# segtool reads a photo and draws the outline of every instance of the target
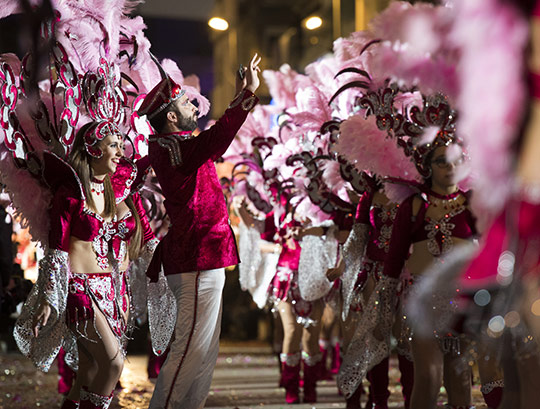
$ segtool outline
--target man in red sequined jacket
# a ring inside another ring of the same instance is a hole
[[[237,74],[237,94],[222,117],[209,129],[196,136],[192,134],[197,125],[197,110],[179,85],[167,77],[149,92],[138,111],[140,116],[146,115],[156,132],[149,140],[149,157],[165,197],[165,206],[171,222],[169,231],[157,248],[147,273],[151,281],[157,281],[161,269],[164,273],[177,302],[177,319],[174,337],[168,357],[159,374],[150,408],[198,408],[203,406],[209,390],[218,352],[221,315],[222,291],[225,279],[224,268],[239,263],[235,239],[230,225],[225,201],[213,162],[223,155],[258,99],[254,94],[260,83],[258,76],[260,59],[255,55],[247,68]]]

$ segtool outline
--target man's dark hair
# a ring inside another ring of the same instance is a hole
[[[154,129],[156,133],[162,133],[163,129],[165,126],[167,122],[167,117],[166,117],[168,112],[176,112],[179,116],[180,114],[176,108],[173,104],[171,104],[157,114],[151,119],[149,121],[151,125]]]

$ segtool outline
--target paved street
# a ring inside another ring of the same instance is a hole
[[[337,394],[335,381],[321,381],[318,388],[319,402],[315,404],[284,405],[284,390],[277,387],[279,374],[277,360],[271,353],[270,348],[263,345],[223,343],[219,357],[210,394],[206,404],[206,408],[253,408],[264,407],[268,409],[292,408],[297,409],[315,408],[320,409],[345,408],[344,400]],[[13,353],[0,355],[0,409],[58,408],[62,399],[56,392],[58,374],[55,366],[47,375],[38,371],[20,355]],[[154,385],[148,381],[146,371],[147,358],[143,355],[129,356],[121,380],[123,389],[119,391],[111,407],[112,409],[125,408],[130,409],[147,408]],[[398,373],[392,361],[391,378],[391,388],[392,396],[389,407],[402,409],[399,388],[396,384]],[[477,409],[486,409],[476,386],[474,393]]]

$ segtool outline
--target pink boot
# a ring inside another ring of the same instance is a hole
[[[413,362],[408,359],[405,355],[398,354],[398,365],[401,373],[400,382],[402,386],[402,393],[404,400],[404,409],[410,409],[410,399],[411,399],[414,381],[414,367]]]
[[[58,392],[63,395],[67,395],[69,392],[73,383],[75,377],[75,373],[67,364],[65,360],[65,352],[63,348],[60,348],[58,355],[58,371],[60,378],[58,382]]]
[[[323,340],[319,340],[319,345],[320,351],[322,355],[321,361],[320,370],[319,380],[332,380],[333,376],[331,372],[327,367],[327,361],[329,344],[328,341]]]
[[[340,344],[336,343],[333,348],[333,351],[331,363],[331,370],[330,368],[331,373],[335,375],[339,372],[339,370],[341,363],[342,358],[341,357],[340,348]]]
[[[60,409],[79,409],[80,405],[80,402],[65,398]]]
[[[282,368],[280,384],[285,387],[286,393],[286,403],[290,404],[299,403],[300,362],[300,352],[292,354],[281,354],[280,359],[282,363]]]
[[[370,409],[388,409],[388,399],[390,395],[388,390],[389,380],[388,374],[389,366],[389,358],[386,358],[369,371],[367,376],[370,383],[370,397],[373,403],[372,408],[368,406],[366,407]]]
[[[483,393],[484,400],[487,405],[489,409],[497,409],[501,403],[503,394],[504,386],[504,382],[503,379],[491,382],[482,385],[481,389],[482,395]]]
[[[320,354],[315,355],[311,356],[303,352],[304,366],[304,371],[303,373],[304,383],[303,387],[304,395],[303,403],[314,403],[317,401],[316,384],[320,377],[320,367],[322,363],[322,355]]]
[[[111,402],[113,398],[113,392],[108,396],[101,395],[91,392],[85,387],[82,387],[80,395],[81,399],[79,409],[108,409]]]

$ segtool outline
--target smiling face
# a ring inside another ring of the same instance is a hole
[[[98,147],[102,152],[103,154],[100,158],[92,159],[91,165],[94,175],[98,176],[114,173],[120,160],[124,155],[124,143],[122,135],[109,135],[98,143]]]
[[[448,147],[445,146],[436,148],[434,152],[431,160],[432,180],[432,184],[444,187],[452,186],[456,184],[456,168],[463,162],[461,157],[453,161],[449,161],[447,158],[447,153]]]
[[[167,115],[168,120],[172,122],[176,127],[183,131],[191,131],[195,130],[197,126],[198,114],[198,110],[196,106],[190,101],[186,94],[184,94],[178,99],[173,103],[173,110],[168,112]]]

